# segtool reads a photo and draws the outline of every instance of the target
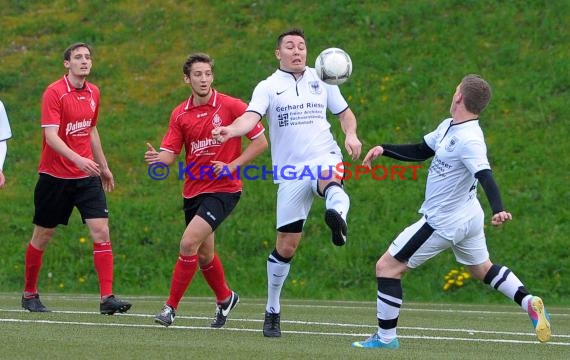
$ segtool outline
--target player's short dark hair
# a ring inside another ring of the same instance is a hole
[[[474,74],[469,74],[464,77],[461,82],[460,87],[461,94],[463,95],[464,103],[466,110],[474,114],[480,114],[488,104],[491,98],[491,87],[481,76]]]
[[[278,36],[277,41],[277,48],[280,48],[282,42],[284,37],[289,35],[298,36],[299,36],[305,40],[306,40],[305,37],[303,29],[299,28],[292,28],[283,33]]]
[[[65,61],[69,61],[71,59],[71,55],[72,51],[78,48],[83,47],[87,48],[88,49],[90,54],[92,53],[92,49],[91,46],[86,43],[82,42],[77,42],[67,47],[63,54],[63,58]]]
[[[182,68],[183,72],[186,76],[190,76],[192,64],[200,62],[201,63],[206,63],[210,65],[212,70],[214,69],[214,61],[208,54],[204,53],[194,53],[189,55]]]

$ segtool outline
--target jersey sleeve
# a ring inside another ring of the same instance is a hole
[[[461,159],[464,164],[473,175],[482,170],[490,169],[489,161],[488,161],[486,153],[487,152],[485,143],[480,140],[476,140],[472,139],[462,144],[462,149],[460,149],[462,154]]]
[[[330,85],[323,82],[325,88],[327,92],[327,108],[335,115],[339,114],[348,108],[348,104],[347,102],[341,93],[339,87],[336,85]]]
[[[44,93],[42,97],[41,114],[41,127],[54,126],[59,126],[62,120],[61,105],[57,91],[53,87],[49,87]]]
[[[259,121],[250,132],[247,133],[246,136],[249,140],[252,140],[264,133],[265,129],[261,121]]]
[[[435,150],[438,139],[444,134],[449,126],[452,119],[444,119],[438,126],[435,130],[425,135],[424,138],[425,143],[433,150]]]
[[[184,144],[184,139],[182,130],[180,127],[178,119],[179,119],[177,108],[172,112],[169,124],[168,129],[162,141],[160,148],[162,150],[170,152],[176,155],[179,155],[181,151]]]
[[[10,139],[12,136],[12,134],[8,118],[6,111],[2,102],[0,100],[0,141],[4,141]]]
[[[246,110],[246,111],[250,111],[258,113],[262,117],[265,115],[269,106],[270,97],[269,94],[268,84],[267,79],[258,83],[253,92],[251,100]]]
[[[93,85],[94,84],[90,84],[90,85],[92,89],[92,104],[90,105],[94,106],[94,115],[92,121],[92,127],[96,126],[98,122],[99,111],[100,107],[100,91],[98,87]]]

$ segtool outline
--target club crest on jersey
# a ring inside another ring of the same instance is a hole
[[[449,140],[445,148],[447,152],[453,152],[457,144],[458,140],[458,138],[454,136]]]
[[[311,93],[314,94],[320,94],[322,91],[322,89],[319,83],[319,81],[309,81],[309,88]]]
[[[90,101],[90,106],[92,111],[95,112],[96,108],[96,104],[94,99],[92,97]]]
[[[215,114],[212,119],[212,125],[216,128],[222,125],[222,121],[219,115],[217,114]]]

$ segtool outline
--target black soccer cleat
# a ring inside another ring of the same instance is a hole
[[[27,298],[23,296],[22,297],[21,304],[22,308],[29,311],[30,312],[51,312],[51,310],[50,310],[44,306],[40,300],[39,294],[36,294],[32,297]]]
[[[336,210],[332,209],[327,209],[325,213],[325,221],[331,230],[332,236],[332,240],[333,244],[337,246],[341,246],[345,245],[347,238],[347,225],[345,221],[342,217]]]
[[[239,298],[238,294],[232,291],[229,301],[225,304],[218,304],[216,310],[213,321],[211,324],[211,328],[220,328],[224,326],[226,322],[230,312],[237,306],[239,302]]]
[[[263,329],[263,335],[266,337],[281,337],[280,322],[280,313],[270,313],[266,311],[264,320]]]
[[[100,305],[100,313],[104,315],[112,315],[116,313],[125,313],[130,309],[132,305],[128,302],[117,299],[114,295],[109,295]]]

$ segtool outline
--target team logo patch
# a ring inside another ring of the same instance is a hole
[[[308,82],[310,91],[313,94],[320,94],[322,91],[322,89],[318,81],[310,81]]]
[[[92,111],[95,112],[96,108],[96,104],[93,98],[92,100],[91,98],[90,102],[90,106]]]
[[[219,115],[217,114],[215,114],[212,119],[212,123],[215,128],[216,128],[222,125],[222,121]]]
[[[445,147],[446,151],[451,152],[453,152],[457,144],[458,140],[458,138],[454,136],[449,140],[449,141]]]

